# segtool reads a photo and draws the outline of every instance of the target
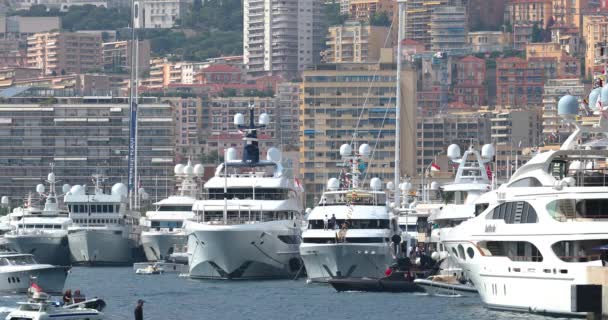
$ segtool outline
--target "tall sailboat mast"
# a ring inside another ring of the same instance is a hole
[[[406,0],[397,0],[398,4],[398,27],[397,60],[396,90],[396,111],[395,134],[395,158],[394,181],[394,202],[397,207],[400,202],[399,183],[400,185],[400,151],[401,143],[400,145],[401,117],[401,81],[402,59],[403,22],[403,15],[405,8]]]
[[[129,140],[128,163],[128,180],[129,202],[130,209],[137,207],[137,200],[138,196],[137,183],[137,111],[138,107],[137,90],[138,82],[137,67],[138,61],[137,38],[135,28],[136,5],[133,1],[132,12],[132,39],[130,49],[131,58],[130,75],[130,91],[129,106],[130,114],[129,119],[130,123],[129,128]]]

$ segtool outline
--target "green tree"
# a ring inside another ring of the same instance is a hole
[[[330,3],[326,3],[323,9],[323,12],[326,23],[331,26],[336,25],[340,25],[344,23],[347,19],[349,15],[340,15],[340,4],[337,0]]]
[[[534,43],[543,42],[544,38],[544,30],[541,28],[539,26],[537,22],[536,21],[533,25],[531,35],[531,42]]]
[[[375,26],[382,26],[389,27],[391,24],[391,20],[386,12],[375,12],[370,18],[370,25]]]

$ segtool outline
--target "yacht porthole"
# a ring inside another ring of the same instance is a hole
[[[473,259],[475,254],[473,248],[469,247],[468,249],[467,247],[467,253],[469,257],[469,258]]]
[[[455,257],[458,257],[458,254],[455,248],[452,248],[452,251]]]
[[[460,244],[459,246],[458,244],[458,253],[461,259],[465,260],[466,258],[464,251],[464,247]]]

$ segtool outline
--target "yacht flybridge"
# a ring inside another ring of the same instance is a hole
[[[19,208],[15,211],[22,214],[15,214],[14,229],[4,235],[4,241],[9,249],[19,252],[33,254],[36,259],[39,263],[57,265],[70,265],[70,260],[67,235],[68,235],[68,228],[72,222],[68,216],[68,212],[60,208],[55,186],[56,182],[55,174],[52,172],[48,174],[49,192],[45,194],[45,186],[42,184],[37,185],[36,190],[39,194],[45,197],[44,209],[28,210],[23,208]],[[65,192],[69,189],[69,185],[64,185],[63,190]],[[32,208],[30,200],[28,208]]]
[[[286,176],[281,163],[281,152],[275,148],[270,148],[267,153],[267,160],[260,160],[258,144],[257,131],[269,123],[268,115],[261,113],[258,126],[254,122],[254,106],[249,106],[249,125],[245,125],[245,120],[242,114],[235,115],[235,123],[244,134],[244,142],[243,159],[238,159],[234,148],[228,149],[225,155],[225,162],[217,167],[215,174],[204,186],[204,200],[196,201],[193,207],[196,217],[186,222],[185,226],[188,236],[189,271],[192,278],[232,279],[252,279],[293,277],[301,267],[298,249],[301,240],[301,215],[302,209],[294,179]]]
[[[309,281],[325,282],[332,278],[349,277],[382,277],[386,268],[395,260],[390,243],[393,235],[400,233],[396,218],[386,204],[386,193],[383,189],[381,180],[373,177],[369,183],[369,188],[363,188],[361,178],[363,159],[370,156],[370,145],[364,144],[359,147],[359,153],[353,156],[351,145],[345,144],[340,149],[340,153],[347,163],[349,172],[341,177],[341,181],[336,178],[329,179],[326,192],[324,192],[319,203],[309,214],[307,220],[307,229],[303,234],[303,242],[300,247],[300,253],[305,264]]]
[[[203,167],[199,164],[192,166],[192,162],[188,161],[187,165],[180,164],[176,165],[174,171],[177,178],[181,179],[180,191],[179,195],[174,195],[155,203],[155,210],[146,212],[146,216],[142,220],[142,225],[148,229],[143,231],[141,237],[142,244],[146,257],[148,261],[159,261],[169,259],[172,254],[183,251],[187,241],[186,233],[183,228],[184,221],[194,217],[192,207],[197,199],[197,194],[199,189],[195,180],[195,176],[201,176],[203,172]]]
[[[606,140],[596,140],[582,145],[579,140],[605,135],[608,127],[602,115],[598,124],[592,128],[581,127],[575,120],[578,113],[578,100],[567,94],[558,101],[558,113],[568,123],[576,127],[575,131],[558,150],[540,153],[516,171],[508,182],[497,189],[481,196],[475,202],[476,217],[463,222],[441,237],[451,255],[456,258],[478,290],[485,305],[491,308],[555,314],[572,314],[571,285],[587,283],[587,267],[603,265],[598,248],[608,244],[608,176],[606,165],[608,154]]]

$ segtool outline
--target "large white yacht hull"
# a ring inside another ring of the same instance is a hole
[[[152,232],[142,232],[141,239],[143,248],[147,261],[157,261],[168,260],[171,254],[175,253],[176,248],[180,248],[186,246],[187,238],[184,232],[174,233]]]
[[[27,253],[32,254],[38,263],[62,266],[66,266],[70,264],[70,255],[67,234],[38,234],[36,235],[24,234],[18,235],[5,235],[4,240],[7,247],[12,250],[22,253]]]
[[[191,278],[214,279],[267,279],[293,277],[301,267],[298,249],[299,241],[295,243],[286,243],[278,238],[278,236],[288,236],[300,240],[301,229],[292,220],[283,220],[230,226],[197,224],[189,230],[188,240],[189,262],[189,272]]]
[[[43,265],[41,266],[25,267],[21,270],[17,271],[2,271],[1,267],[0,269],[0,292],[13,293],[26,293],[32,282],[34,282],[47,293],[54,294],[62,293],[69,269],[68,267],[57,267],[49,265]]]
[[[349,243],[315,244],[305,243],[300,246],[300,253],[303,261],[306,268],[308,279],[315,282],[327,282],[330,278],[349,277],[363,277],[378,278],[384,276],[384,272],[393,261],[390,245],[387,243],[365,243],[361,244],[355,243]]]
[[[127,265],[134,262],[133,252],[135,245],[134,240],[127,238],[121,234],[116,234],[114,230],[90,230],[78,230],[70,231],[68,238],[71,259],[72,263],[80,265]]]

